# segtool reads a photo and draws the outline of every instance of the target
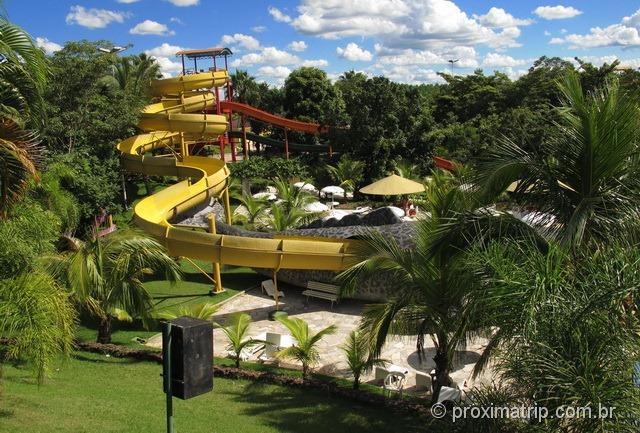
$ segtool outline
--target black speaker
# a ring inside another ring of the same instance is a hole
[[[213,328],[212,323],[204,320],[184,316],[171,321],[171,371],[173,396],[185,400],[208,392],[213,389]],[[166,333],[167,322],[163,324]]]

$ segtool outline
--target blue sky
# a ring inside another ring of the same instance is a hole
[[[468,73],[479,67],[486,71],[501,70],[514,78],[524,73],[535,59],[542,55],[570,58],[578,56],[597,64],[619,58],[625,65],[640,68],[640,2],[624,0],[607,1],[585,0],[562,1],[528,0],[512,1],[442,0],[294,0],[281,1],[237,0],[227,2],[214,0],[5,0],[5,7],[11,20],[25,28],[47,52],[53,52],[67,41],[82,39],[108,39],[117,45],[134,44],[129,52],[145,52],[156,57],[167,75],[177,74],[181,66],[173,54],[180,48],[200,48],[224,45],[233,49],[232,68],[247,69],[261,80],[278,85],[291,70],[304,65],[319,66],[334,78],[346,70],[359,70],[371,75],[384,75],[397,81],[415,83],[439,81],[438,72],[448,70],[448,59],[457,59],[455,73]]]

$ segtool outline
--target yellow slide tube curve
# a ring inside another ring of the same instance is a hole
[[[215,71],[159,80],[153,83],[152,90],[156,96],[164,95],[160,102],[147,106],[143,111],[139,126],[145,133],[131,137],[118,144],[118,149],[121,153],[121,163],[124,170],[149,175],[174,176],[183,180],[141,200],[134,208],[134,219],[137,225],[164,244],[172,255],[232,265],[272,269],[303,269],[342,270],[349,266],[351,245],[349,240],[279,236],[271,239],[223,235],[201,232],[173,226],[169,221],[177,215],[214,197],[219,198],[227,189],[230,173],[225,163],[219,159],[187,155],[180,157],[152,156],[150,151],[167,146],[173,148],[181,143],[184,137],[201,136],[217,137],[227,130],[227,120],[224,116],[205,114],[194,114],[215,105],[215,97],[209,92],[200,92],[200,90],[224,85],[229,79],[227,71]]]

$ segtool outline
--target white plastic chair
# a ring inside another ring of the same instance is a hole
[[[281,341],[281,334],[267,332],[265,337],[265,341],[267,342],[264,346],[264,350],[258,359],[263,362],[268,362],[276,360],[275,355],[279,349]]]
[[[450,401],[458,404],[461,400],[461,392],[459,389],[445,386],[442,386],[438,395],[437,403],[441,403],[446,401]]]
[[[274,283],[273,280],[269,279],[270,280],[266,280],[262,281],[261,286],[262,291],[267,293],[267,294],[275,299],[276,291],[279,298],[284,298],[285,296],[284,292],[280,291],[277,291]]]
[[[397,392],[401,399],[403,390],[406,380],[406,375],[402,373],[398,372],[391,372],[385,377],[383,385],[383,389],[385,393],[389,398],[391,392]]]

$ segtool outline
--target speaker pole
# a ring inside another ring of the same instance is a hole
[[[172,394],[171,354],[171,341],[172,337],[171,328],[172,325],[170,321],[166,321],[162,327],[163,333],[162,332],[163,342],[162,348],[163,364],[163,372],[164,390],[166,394],[166,419],[167,433],[174,433],[173,407],[172,402],[173,395]]]

